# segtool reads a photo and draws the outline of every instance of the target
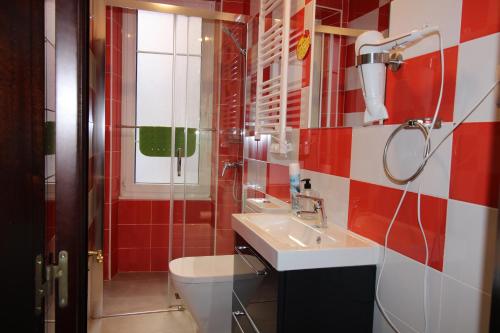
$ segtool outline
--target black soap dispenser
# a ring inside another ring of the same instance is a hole
[[[311,180],[310,178],[305,178],[300,181],[304,182],[302,194],[311,197],[319,198],[319,193],[316,191],[312,189]],[[305,199],[306,200],[302,200],[302,209],[306,211],[313,211],[314,209],[314,205],[313,200]]]

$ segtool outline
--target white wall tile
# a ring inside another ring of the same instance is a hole
[[[293,129],[286,133],[286,138],[288,143],[290,143],[292,150],[285,155],[277,153],[272,153],[268,148],[267,155],[267,161],[274,164],[278,164],[282,165],[287,166],[292,162],[297,162],[298,160],[299,147],[300,129]]]
[[[410,0],[395,0],[391,2],[390,19],[390,26],[389,28],[390,36],[395,36],[415,29],[419,29],[426,25],[439,27],[443,40],[444,49],[459,44],[460,31],[462,0],[422,0],[418,1]],[[407,48],[404,52],[404,58],[406,59],[438,50],[439,48],[438,39],[437,35],[432,35]]]
[[[345,91],[361,89],[361,83],[358,72],[357,68],[354,66],[352,66],[345,69]]]
[[[292,91],[301,89],[302,81],[302,61],[298,60],[294,54],[289,58],[289,59],[287,75],[288,89],[288,91]]]
[[[484,37],[471,40],[459,46],[456,89],[455,100],[454,121],[458,121],[464,117],[470,110],[486,93],[491,87],[494,82],[499,79],[500,71],[500,33],[495,33]],[[500,97],[500,89],[497,85],[497,90],[492,92],[487,98],[465,122],[481,122],[500,121],[500,109],[497,104]]]
[[[243,156],[244,158],[248,158],[249,156],[249,147],[254,139],[254,137],[252,136],[244,136],[243,151]]]
[[[490,315],[490,307],[491,297],[473,288],[468,287],[453,279],[443,275],[443,287],[441,317],[441,332],[466,333],[479,333],[488,332],[489,319]]]
[[[364,124],[364,112],[353,112],[351,113],[345,113],[344,116],[344,126],[349,127],[356,127],[363,126]]]
[[[292,16],[297,12],[304,7],[305,4],[305,0],[295,0],[290,2],[291,4],[291,14]]]
[[[55,45],[55,0],[45,0],[45,12],[44,16],[45,22],[45,37],[49,40],[52,45]]]
[[[300,117],[300,128],[306,128],[310,127],[309,124],[309,111],[311,107],[310,103],[312,102],[310,99],[310,86],[305,87],[301,88],[301,96]]]
[[[312,189],[318,191],[321,198],[324,198],[325,202],[325,210],[329,223],[334,223],[346,229],[347,227],[349,200],[349,190],[350,180],[347,178],[316,172],[304,169],[301,169],[301,179],[307,178],[311,178]]]
[[[309,29],[310,31],[312,30],[313,22],[313,17],[315,13],[315,10],[314,1],[312,1],[305,5],[304,20],[304,29]]]
[[[373,329],[373,333],[394,333],[394,330],[390,326],[386,319],[383,317],[381,311],[375,303],[374,310]],[[400,333],[419,333],[419,332],[410,327],[405,323],[391,313],[387,311],[387,315],[391,321],[396,327]]]
[[[45,102],[45,108],[49,110],[56,111],[56,95],[55,88],[56,83],[55,62],[55,49],[49,42],[45,42]]]
[[[248,160],[248,165],[247,184],[253,188],[263,192],[265,192],[266,187],[267,175],[267,166],[266,162],[255,160]]]
[[[468,284],[489,294],[491,291],[493,278],[497,221],[498,210],[487,207],[454,200],[448,200],[444,261],[444,273],[464,283]]]
[[[348,21],[347,27],[350,28],[358,29],[377,30],[378,28],[378,20],[379,10],[378,8],[374,10],[355,19],[349,22]],[[356,41],[355,40],[354,38],[352,42]]]
[[[53,155],[45,155],[45,177],[47,182],[50,183],[54,183],[55,181],[55,154],[51,154]]]
[[[353,128],[350,178],[393,188],[403,189],[405,187],[391,182],[384,171],[382,162],[384,147],[388,138],[398,125],[388,125],[384,126],[374,126]],[[396,176],[406,178],[417,169],[423,152],[424,138],[418,130],[402,130],[394,137],[388,152],[388,165],[392,173]],[[450,169],[451,163],[451,151],[452,141],[450,136],[428,162],[424,171],[410,186],[410,191],[417,192],[419,183],[423,180],[422,193],[447,199],[449,192]],[[441,129],[433,130],[431,144],[433,148],[444,136],[450,130],[452,125],[448,123],[443,125]]]
[[[423,332],[425,327],[423,308],[423,299],[424,265],[420,263],[391,250],[388,250],[386,264],[380,285],[380,297],[383,307],[410,327],[419,332]],[[442,274],[434,269],[429,268],[428,273],[428,316],[430,332],[439,333],[439,312],[441,301],[441,284]],[[380,270],[380,264],[377,269],[377,276],[379,276]]]

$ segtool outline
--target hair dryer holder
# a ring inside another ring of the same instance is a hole
[[[390,53],[386,52],[375,52],[371,53],[367,53],[356,56],[356,67],[360,65],[368,64],[383,63],[387,65],[391,71],[396,72],[401,66],[404,63],[402,54],[398,52],[392,52]]]

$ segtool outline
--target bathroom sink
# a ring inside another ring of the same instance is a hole
[[[249,223],[269,234],[270,237],[274,238],[279,242],[283,242],[292,247],[303,248],[318,248],[335,246],[336,240],[332,237],[311,225],[304,223],[290,215],[256,214],[249,219]]]
[[[330,225],[325,229],[316,227],[315,223],[300,219],[291,214],[280,214],[248,213],[246,214],[233,214],[232,225],[234,230],[239,234],[267,260],[277,271],[304,269],[372,265],[378,263],[379,255],[379,245],[340,227],[335,225]]]

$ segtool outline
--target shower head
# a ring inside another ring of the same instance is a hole
[[[223,32],[230,37],[233,42],[243,56],[246,56],[246,49],[242,48],[241,45],[236,37],[227,27],[223,25],[222,28]]]

